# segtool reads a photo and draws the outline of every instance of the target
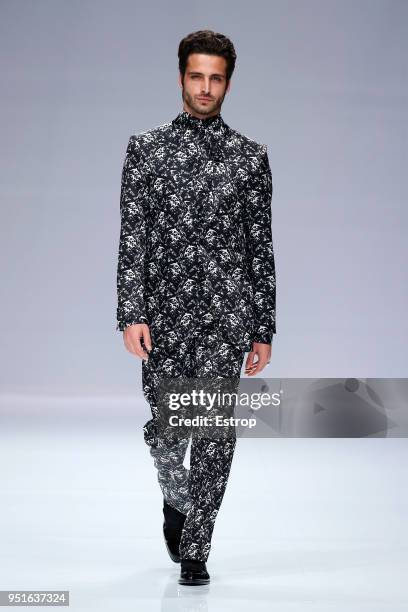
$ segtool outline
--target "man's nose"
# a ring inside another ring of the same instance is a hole
[[[203,89],[202,93],[205,95],[208,95],[210,91],[210,80],[205,78],[203,86],[202,90]]]

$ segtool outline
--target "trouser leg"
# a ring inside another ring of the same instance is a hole
[[[185,521],[180,544],[180,554],[182,558],[186,558],[207,561],[211,547],[211,541],[217,515],[224,496],[229,476],[236,443],[235,427],[226,437],[206,437],[193,431],[191,449],[189,484],[189,489],[191,506]],[[237,391],[241,369],[245,352],[230,344],[220,341],[216,334],[203,335],[197,339],[195,351],[196,363],[195,376],[214,379],[225,377],[235,380],[235,387],[231,389]]]
[[[187,514],[191,506],[189,487],[189,470],[184,465],[184,461],[189,442],[188,438],[180,438],[176,441],[172,441],[160,435],[157,423],[159,418],[158,397],[158,388],[161,380],[165,377],[177,377],[189,372],[193,361],[190,345],[187,343],[183,349],[178,348],[171,352],[167,347],[155,345],[150,353],[148,362],[142,361],[142,378],[144,395],[150,405],[152,416],[145,424],[143,429],[145,442],[150,448],[150,453],[154,460],[159,484],[166,502],[181,512]]]

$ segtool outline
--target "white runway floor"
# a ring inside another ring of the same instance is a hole
[[[152,611],[305,611],[389,612],[408,609],[408,568],[407,483],[408,447],[407,439],[239,439],[226,493],[217,520],[207,567],[212,578],[209,587],[178,586],[179,567],[169,559],[162,538],[162,499],[152,459],[142,438],[141,425],[149,416],[144,405],[138,414],[114,409],[120,400],[99,412],[96,405],[90,409],[88,418],[78,418],[86,412],[68,402],[61,413],[42,401],[34,408],[18,409],[18,402],[2,410],[1,455],[0,590],[61,589],[70,591],[70,609],[77,611],[147,612]]]

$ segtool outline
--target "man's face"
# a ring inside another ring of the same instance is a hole
[[[226,73],[227,63],[225,58],[218,56],[198,53],[194,53],[189,55],[183,82],[179,73],[179,83],[182,88],[182,96],[184,105],[184,109],[197,116],[203,118],[219,113],[226,93],[230,87],[230,83],[226,84]]]

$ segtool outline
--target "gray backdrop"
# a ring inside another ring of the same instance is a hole
[[[115,330],[116,266],[119,232],[120,177],[128,136],[173,119],[181,111],[181,96],[177,81],[177,49],[180,39],[191,31],[209,27],[232,37],[238,56],[236,68],[221,114],[230,126],[267,145],[273,176],[273,232],[277,273],[277,334],[274,339],[272,361],[264,376],[323,377],[406,377],[407,307],[407,24],[408,2],[396,0],[280,1],[218,3],[71,0],[1,1],[0,29],[3,107],[1,137],[2,241],[1,392],[21,393],[116,394],[140,392],[140,361],[124,349],[121,333]]]

